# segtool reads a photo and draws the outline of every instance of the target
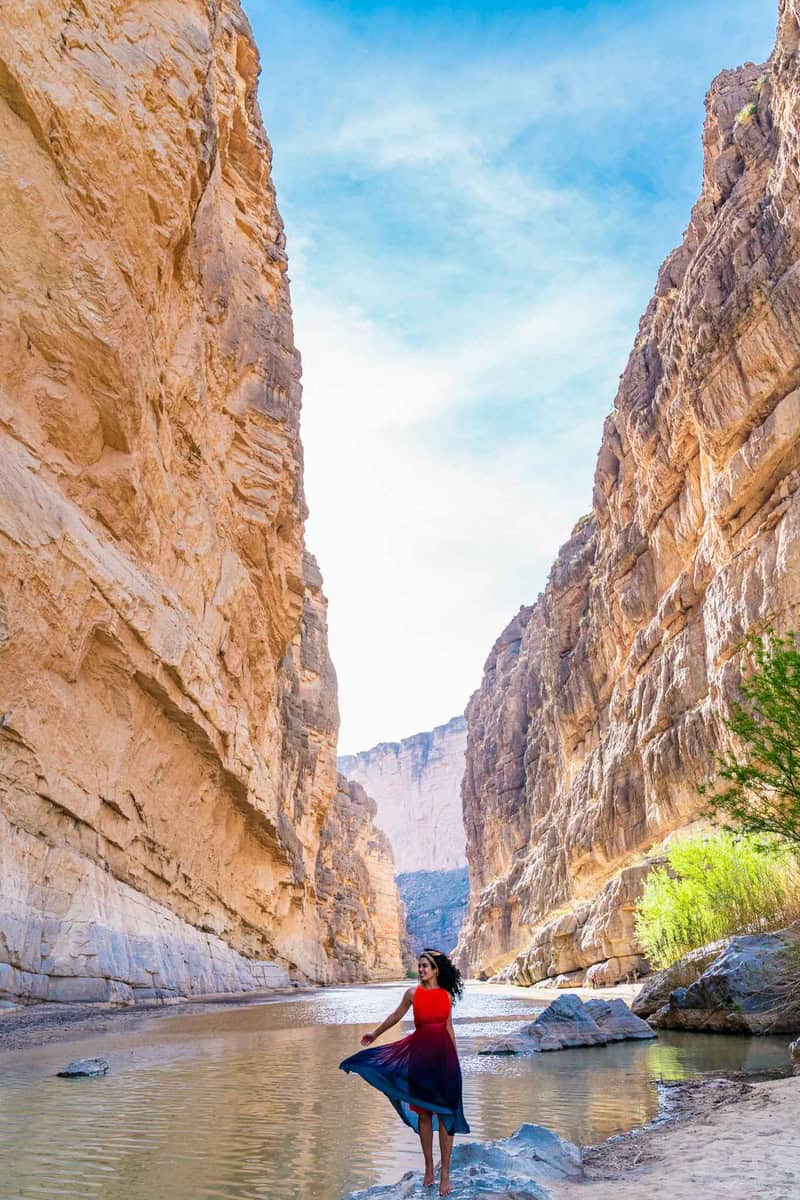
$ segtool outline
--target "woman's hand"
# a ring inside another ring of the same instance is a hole
[[[361,1037],[360,1041],[361,1047],[367,1047],[371,1045],[376,1039],[376,1035],[373,1033],[367,1033]]]

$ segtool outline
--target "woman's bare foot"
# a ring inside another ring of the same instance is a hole
[[[450,1183],[449,1176],[445,1176],[443,1175],[440,1181],[439,1190],[439,1196],[447,1196],[451,1194],[452,1188]]]
[[[423,1183],[423,1187],[431,1187],[435,1182],[435,1174],[434,1167],[427,1167],[424,1174]]]

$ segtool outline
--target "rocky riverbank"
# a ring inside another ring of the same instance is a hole
[[[800,1138],[795,1133],[800,1077],[754,1082],[736,1078],[712,1078],[662,1086],[663,1115],[653,1124],[581,1150],[539,1126],[523,1125],[512,1137],[487,1144],[469,1143],[455,1148],[453,1160],[453,1200],[483,1200],[503,1196],[524,1200],[579,1200],[641,1200],[645,1195],[664,1194],[671,1200],[695,1200],[700,1193],[708,1200],[790,1200],[796,1196],[796,1182],[800,1168]],[[426,1195],[421,1186],[421,1173],[409,1172],[396,1184],[352,1193],[348,1200],[409,1200]]]

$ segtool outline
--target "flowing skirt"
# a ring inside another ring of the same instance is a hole
[[[378,1047],[370,1047],[347,1058],[340,1065],[340,1069],[358,1074],[387,1097],[403,1121],[417,1133],[419,1126],[418,1112],[423,1109],[432,1112],[434,1129],[438,1128],[439,1119],[449,1134],[470,1132],[462,1107],[462,1080],[458,1056],[453,1042],[444,1024],[430,1023],[421,1026],[406,1038]]]

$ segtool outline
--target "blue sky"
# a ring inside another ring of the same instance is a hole
[[[718,70],[769,56],[776,22],[776,0],[696,0],[485,4],[245,1],[262,57],[261,106],[274,151],[273,171],[287,234],[296,337],[304,362],[303,435],[310,516],[307,541],[320,560],[328,594],[331,647],[340,683],[341,751],[347,753],[431,727],[461,711],[478,682],[491,644],[519,606],[536,598],[558,547],[589,505],[601,429],[663,257],[679,242],[700,187],[703,96]]]

